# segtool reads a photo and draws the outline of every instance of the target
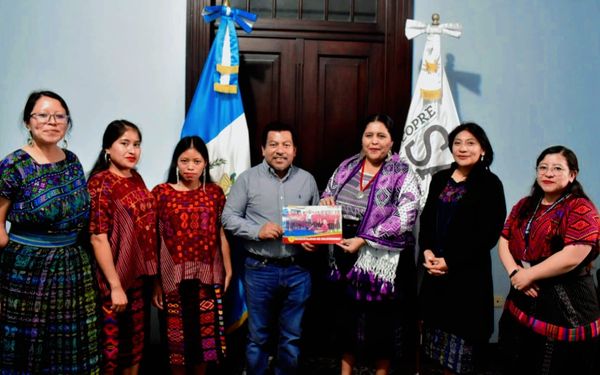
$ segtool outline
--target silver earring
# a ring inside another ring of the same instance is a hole
[[[110,157],[108,153],[104,152],[104,160],[106,164],[109,164],[110,162]]]
[[[481,154],[480,161],[483,162],[484,160],[484,154]]]
[[[63,147],[64,149],[68,149],[68,142],[66,138],[63,138]]]
[[[180,168],[176,167],[176,183],[179,184],[180,180],[179,173],[179,169]]]
[[[27,139],[27,143],[29,146],[33,146],[33,142],[34,143],[32,138],[31,134],[30,134]]]

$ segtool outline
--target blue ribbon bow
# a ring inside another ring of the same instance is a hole
[[[232,8],[222,5],[218,6],[209,6],[205,7],[202,13],[205,22],[209,23],[221,17],[227,18],[232,20],[246,32],[249,33],[252,31],[253,23],[257,20],[257,16],[255,14],[247,12],[243,10]]]
[[[202,13],[203,17],[206,22],[211,22],[221,17],[221,21],[217,32],[209,55],[214,57],[211,62],[216,68],[213,74],[214,91],[225,94],[236,94],[238,89],[239,55],[239,48],[235,24],[239,25],[242,29],[248,33],[252,32],[253,23],[258,19],[256,15],[245,11],[228,7],[229,6],[206,6]],[[214,56],[212,52],[214,48]]]

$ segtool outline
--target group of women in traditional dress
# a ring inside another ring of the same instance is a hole
[[[485,348],[493,331],[493,296],[490,251],[498,242],[499,255],[512,285],[500,321],[499,342],[501,372],[508,374],[594,374],[599,372],[600,337],[600,308],[591,269],[599,251],[600,221],[596,207],[585,194],[577,178],[579,168],[575,153],[563,146],[554,146],[543,150],[536,162],[536,178],[530,194],[515,205],[503,226],[506,211],[502,183],[488,170],[493,158],[492,146],[482,128],[469,122],[459,126],[448,135],[454,160],[452,167],[433,176],[426,204],[421,215],[419,236],[422,258],[426,272],[420,292],[423,344],[425,354],[440,364],[446,373],[476,373],[481,371]]]
[[[420,293],[417,298],[413,228],[419,217],[421,195],[416,174],[392,151],[394,122],[388,115],[367,116],[361,127],[362,151],[342,162],[330,179],[319,204],[342,206],[344,239],[330,250],[331,279],[339,285],[340,299],[337,327],[342,374],[351,374],[357,361],[371,360],[378,375],[389,373],[397,340],[411,340],[397,335],[398,320],[418,298],[423,352],[447,373],[474,373],[480,369],[484,351],[493,331],[493,298],[491,250],[499,240],[499,255],[512,285],[500,323],[500,345],[507,373],[588,374],[596,369],[600,340],[600,309],[590,269],[599,251],[599,213],[577,180],[579,169],[575,153],[560,145],[543,150],[536,163],[537,176],[529,196],[516,203],[505,223],[506,209],[502,182],[489,170],[495,154],[485,131],[475,123],[461,124],[448,135],[454,164],[433,176],[420,219],[418,242],[424,274]],[[87,181],[77,156],[60,145],[73,122],[66,101],[53,91],[32,92],[24,108],[23,120],[30,137],[27,144],[0,161],[0,370],[4,373],[138,373],[148,326],[150,301],[165,314],[169,363],[174,374],[206,373],[207,363],[221,361],[226,353],[222,298],[232,278],[230,251],[220,218],[226,199],[221,189],[210,180],[208,150],[200,137],[183,137],[175,147],[166,182],[149,191],[136,168],[141,152],[142,133],[136,125],[123,119],[110,122],[103,135],[101,151]],[[399,319],[405,325],[412,319]]]
[[[419,224],[419,257],[425,270],[418,297],[418,304],[422,352],[445,373],[479,373],[485,368],[486,349],[494,324],[491,250],[499,243],[500,258],[512,283],[500,324],[500,350],[504,372],[508,374],[597,374],[600,349],[600,310],[590,265],[599,253],[600,223],[597,209],[585,194],[576,178],[579,171],[576,155],[564,146],[554,146],[543,151],[536,163],[537,177],[530,195],[516,204],[503,227],[506,214],[503,184],[489,169],[494,157],[493,148],[484,130],[474,122],[458,125],[448,136],[454,162],[450,167],[433,175]],[[399,157],[391,153],[393,121],[383,114],[367,117],[363,125],[361,153],[343,161],[333,174],[322,197],[321,204],[342,206],[344,240],[329,250],[332,280],[342,283],[345,296],[339,304],[337,334],[343,375],[350,375],[358,358],[374,362],[376,375],[388,374],[396,342],[412,340],[406,325],[413,299],[410,287],[417,283],[410,265],[401,261],[403,253],[413,254],[413,226],[416,222],[420,195],[413,173]]]
[[[225,350],[222,296],[232,275],[228,244],[220,224],[220,216],[224,203],[224,195],[220,188],[211,182],[208,173],[208,153],[204,142],[198,137],[184,137],[176,147],[167,181],[150,192],[135,167],[140,159],[142,136],[138,126],[125,120],[112,121],[104,132],[101,151],[86,183],[82,166],[75,155],[60,145],[72,123],[68,105],[58,94],[48,91],[31,93],[24,109],[23,119],[30,136],[27,145],[7,156],[0,165],[0,372],[14,374],[138,373],[149,320],[149,300],[166,313],[168,353],[173,373],[206,373],[207,363],[222,360]],[[11,222],[10,233],[6,232],[6,221]]]

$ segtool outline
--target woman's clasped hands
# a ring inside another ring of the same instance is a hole
[[[539,287],[535,284],[532,275],[531,269],[527,268],[519,268],[517,272],[513,274],[513,275],[510,279],[512,285],[515,289],[520,291],[530,297],[534,298],[538,296]]]
[[[435,276],[440,276],[444,275],[448,272],[448,268],[445,259],[442,257],[436,257],[432,251],[428,249],[424,251],[424,262],[423,264],[429,274]]]

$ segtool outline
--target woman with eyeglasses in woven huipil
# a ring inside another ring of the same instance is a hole
[[[511,283],[511,287],[500,322],[499,341],[507,373],[540,374],[599,374],[598,361],[600,350],[600,309],[591,270],[591,262],[598,256],[599,248],[600,223],[597,209],[586,195],[577,179],[579,168],[576,155],[563,145],[546,148],[538,157],[536,165],[537,176],[529,196],[522,199],[514,206],[504,226],[499,243],[499,254]]]
[[[23,111],[23,121],[29,133],[28,143],[4,158],[0,163],[0,366],[1,373],[36,374],[44,373],[63,374],[99,373],[99,356],[97,322],[97,289],[90,251],[81,235],[87,227],[90,201],[83,170],[77,156],[61,145],[71,125],[69,108],[63,98],[50,90],[31,93]],[[5,231],[6,220],[11,223],[10,234]]]

